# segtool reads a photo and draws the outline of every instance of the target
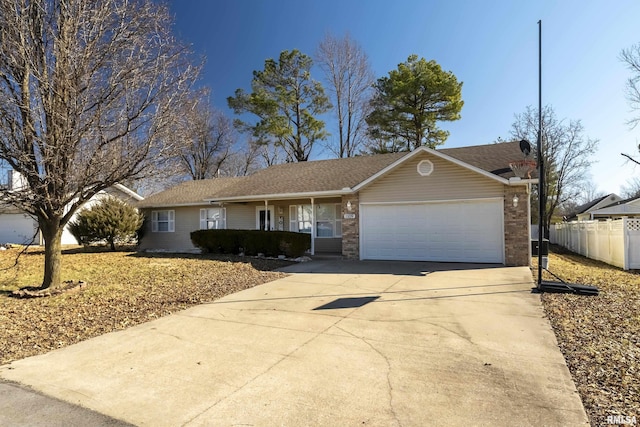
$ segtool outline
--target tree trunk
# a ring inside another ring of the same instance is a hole
[[[61,239],[63,227],[61,227],[59,218],[52,220],[40,221],[40,225],[45,245],[44,280],[43,278],[42,288],[55,288],[61,286]]]

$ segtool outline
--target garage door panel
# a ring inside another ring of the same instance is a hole
[[[37,228],[37,223],[30,217],[24,214],[0,214],[0,243],[29,244],[33,244]]]
[[[362,254],[364,259],[410,260],[503,263],[503,244],[502,203],[498,200],[485,201],[411,204],[363,205],[361,210],[362,220]]]

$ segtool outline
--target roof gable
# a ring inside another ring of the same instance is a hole
[[[509,184],[508,179],[515,176],[508,166],[509,161],[518,160],[523,157],[518,148],[519,157],[514,152],[513,147],[517,144],[513,142],[469,147],[463,147],[451,149],[436,150],[425,147],[419,147],[370,177],[353,188],[355,192],[364,188],[422,153],[426,153],[455,164],[490,179],[494,180],[503,184]],[[461,157],[468,161],[460,160]]]
[[[590,213],[594,215],[604,215],[627,214],[640,214],[640,196],[627,199],[617,201],[613,203],[608,204],[603,207],[596,209],[591,210]]]
[[[144,199],[144,197],[140,195],[136,192],[121,184],[117,183],[105,190],[111,190],[115,192],[116,191],[120,193],[124,196],[123,199],[128,199],[134,201],[140,201]]]
[[[580,214],[584,214],[596,209],[598,209],[612,204],[613,202],[621,200],[621,198],[615,194],[611,193],[604,196],[599,197],[581,205],[577,206],[570,217],[574,217]]]

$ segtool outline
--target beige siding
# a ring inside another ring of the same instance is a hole
[[[160,250],[180,252],[186,252],[198,250],[191,244],[190,233],[200,228],[200,209],[211,207],[211,205],[203,205],[201,206],[165,208],[143,209],[144,214],[147,219],[145,233],[140,244],[140,250]],[[256,229],[256,213],[258,207],[264,207],[264,203],[258,202],[249,203],[230,203],[223,205],[226,209],[226,229],[241,229],[252,230]],[[151,232],[151,213],[155,210],[173,210],[175,214],[175,232]],[[283,216],[283,229],[289,232],[289,205],[310,204],[310,199],[294,200],[269,201],[269,207],[273,206],[276,221]],[[341,252],[341,238],[323,238],[316,240],[316,251],[323,252]],[[333,198],[329,199],[318,199],[315,204],[328,203],[339,203],[341,198]]]
[[[329,253],[342,254],[342,238],[315,238],[315,253]]]
[[[256,210],[255,205],[249,204],[242,204],[238,203],[232,204],[224,204],[226,209],[227,227],[229,229],[240,229],[251,230],[256,229]]]
[[[392,172],[380,178],[360,191],[360,203],[446,200],[493,197],[502,197],[504,192],[504,185],[475,172],[434,156],[424,153],[410,160]],[[434,167],[433,172],[427,176],[421,176],[417,171],[417,164],[423,160],[430,160]]]
[[[183,252],[193,251],[197,250],[192,244],[190,238],[190,233],[195,230],[199,229],[199,212],[201,207],[177,207],[173,208],[151,209],[144,209],[143,211],[146,219],[145,232],[140,245],[140,250],[146,250],[150,249]],[[172,210],[175,212],[175,232],[152,232],[151,215],[151,211]]]

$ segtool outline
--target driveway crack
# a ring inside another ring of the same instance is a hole
[[[387,366],[387,375],[386,373],[389,407],[396,423],[400,427],[402,427],[402,424],[397,413],[395,409],[393,400],[394,390],[391,378],[392,370],[391,362],[387,356],[366,339],[363,337],[358,336],[349,331],[342,328],[336,324],[334,328],[338,329],[356,339],[360,340],[378,354],[385,362]]]
[[[324,334],[342,320],[341,318],[321,331],[315,334],[307,340],[302,343],[289,352],[285,354],[278,360],[262,372],[251,378],[232,392],[216,401],[211,405],[181,425],[186,426],[203,414],[232,397],[259,378],[267,374],[277,366],[290,357],[291,355],[307,345],[320,336]]]

